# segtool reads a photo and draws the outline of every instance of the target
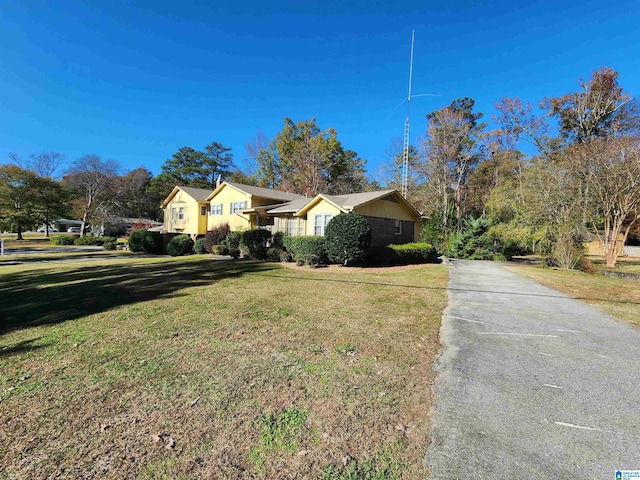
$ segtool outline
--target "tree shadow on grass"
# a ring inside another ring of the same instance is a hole
[[[36,337],[31,339],[30,339],[19,342],[10,346],[5,346],[0,349],[0,358],[7,356],[7,357],[29,351],[37,350],[45,347],[50,344],[34,344],[43,337]]]
[[[78,266],[65,271],[57,268],[32,270],[5,275],[0,283],[0,335],[13,330],[41,325],[58,323],[105,311],[118,306],[137,303],[163,297],[167,298],[179,296],[182,289],[213,284],[225,278],[239,277],[248,273],[262,272],[278,268],[271,264],[246,261],[214,261],[210,259],[148,263]]]

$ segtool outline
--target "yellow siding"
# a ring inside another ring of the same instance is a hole
[[[416,222],[419,222],[414,213],[410,211],[402,204],[387,200],[379,199],[372,202],[355,208],[355,211],[361,215],[374,217],[387,218],[397,220],[404,220]]]
[[[315,219],[315,215],[320,214],[324,215],[328,214],[332,214],[334,216],[338,215],[343,212],[336,207],[324,200],[321,200],[318,204],[313,207],[306,212],[306,235],[309,236],[314,235]]]
[[[249,216],[240,214],[231,214],[231,203],[238,202],[247,201],[247,208],[252,208],[252,198],[247,194],[237,190],[235,188],[225,185],[216,196],[210,200],[210,205],[222,204],[222,215],[208,215],[208,229],[227,223],[229,224],[231,231],[240,231],[249,229],[251,225]]]
[[[602,243],[598,240],[594,240],[596,241],[587,242],[584,244],[586,248],[587,255],[600,256],[604,255],[604,249]],[[621,235],[619,238],[620,242],[617,249],[620,256],[624,256],[624,246],[622,242],[623,239]]]
[[[190,196],[180,189],[164,209],[164,231],[171,233],[183,233],[193,235],[202,234],[206,233],[206,216],[200,216],[200,206],[207,206],[206,202],[200,204]],[[184,208],[183,213],[184,218],[182,220],[178,218],[180,208]],[[172,215],[175,208],[176,216]]]

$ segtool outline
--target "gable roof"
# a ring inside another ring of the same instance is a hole
[[[370,202],[390,196],[396,201],[411,210],[418,218],[421,214],[396,190],[377,191],[340,195],[329,195],[319,194],[308,202],[296,212],[296,215],[301,215],[320,202],[324,200],[332,204],[337,208],[345,213]]]
[[[206,189],[202,189],[191,187],[180,186],[176,186],[169,195],[163,202],[161,205],[161,208],[165,208],[168,203],[174,198],[177,193],[181,190],[198,202],[207,202],[207,197],[211,194],[212,190]]]
[[[261,197],[281,201],[290,201],[304,197],[298,194],[265,188],[253,186],[232,182],[223,181],[214,191],[210,191],[206,200],[210,200],[216,195],[227,185],[248,195]]]

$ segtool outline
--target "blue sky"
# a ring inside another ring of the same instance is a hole
[[[407,94],[411,30],[416,32],[413,94],[438,93],[439,97],[414,97],[411,107],[412,141],[416,145],[426,130],[425,114],[449,104],[454,98],[473,97],[479,110],[490,120],[496,102],[505,97],[517,96],[531,102],[577,90],[580,77],[586,79],[600,66],[611,66],[620,73],[620,84],[634,96],[640,95],[640,6],[634,1],[531,1],[527,2],[499,1],[283,1],[258,2],[174,1],[79,1],[1,0],[0,11],[0,163],[7,161],[10,151],[25,156],[46,150],[64,153],[68,162],[91,152],[120,162],[126,171],[143,165],[157,175],[163,162],[185,144],[199,150],[214,140],[232,148],[236,164],[245,170],[246,146],[260,130],[270,139],[281,129],[285,115],[296,121],[315,117],[320,128],[335,128],[343,145],[368,160],[368,171],[375,176],[387,160],[393,137],[401,139],[407,107],[398,105]]]

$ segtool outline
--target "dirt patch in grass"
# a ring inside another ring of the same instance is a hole
[[[592,275],[576,271],[565,271],[536,267],[519,266],[515,267],[511,266],[507,269],[532,279],[544,285],[562,292],[573,298],[583,301],[600,309],[626,322],[636,326],[640,326],[640,291],[637,281],[603,276],[598,274]]]
[[[426,478],[422,460],[428,445],[431,366],[437,351],[440,319],[446,300],[447,267],[433,265],[380,271],[340,269],[291,269],[268,263],[221,261],[193,257],[178,259],[126,259],[116,264],[101,262],[5,267],[0,271],[0,295],[7,300],[0,309],[5,330],[0,339],[0,470],[10,477],[217,478]]]

